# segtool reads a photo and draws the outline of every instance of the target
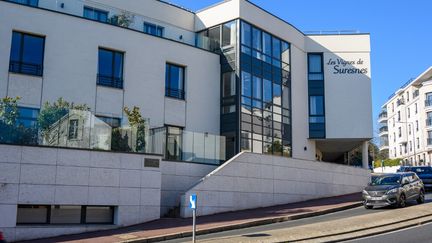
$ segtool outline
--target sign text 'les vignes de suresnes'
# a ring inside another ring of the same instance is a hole
[[[330,58],[326,63],[328,66],[332,66],[333,72],[333,74],[367,74],[368,72],[368,68],[360,68],[355,66],[358,66],[364,65],[364,60],[360,58],[357,60],[352,60],[348,61],[341,58],[337,58],[337,59]]]

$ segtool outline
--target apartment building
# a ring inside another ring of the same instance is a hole
[[[430,152],[432,147],[432,132],[430,132],[432,124],[432,87],[430,82],[432,79],[432,66],[416,78],[403,85],[398,91],[394,93],[382,107],[383,109],[379,115],[378,121],[380,125],[379,134],[381,141],[380,150],[387,150],[390,159],[400,158],[403,165],[432,165],[432,160]]]
[[[199,215],[249,208],[268,206],[360,191],[369,178],[367,157],[367,143],[372,136],[370,44],[369,34],[354,33],[314,34],[307,35],[290,24],[246,0],[228,0],[196,12],[161,1],[118,0],[1,0],[0,5],[0,95],[5,108],[17,115],[0,119],[0,196],[0,228],[10,239],[19,240],[121,227],[179,214],[180,208],[185,209],[181,198],[193,187],[216,174],[223,173],[224,177],[201,194]],[[347,153],[359,146],[363,147],[363,165],[348,166]],[[307,196],[301,192],[305,186],[310,189]]]

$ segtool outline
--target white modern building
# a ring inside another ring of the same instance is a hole
[[[400,158],[403,165],[432,165],[432,70],[432,66],[416,78],[408,82],[395,92],[382,107],[382,111],[379,116],[378,121],[380,125],[379,134],[381,140],[380,149],[388,151],[389,158],[393,159]]]
[[[369,34],[305,34],[290,24],[246,0],[227,0],[194,13],[163,1],[71,0],[1,0],[0,8],[0,97],[21,97],[17,102],[18,117],[4,116],[0,120],[0,228],[11,240],[21,240],[125,226],[149,221],[164,216],[189,216],[184,199],[191,193],[198,193],[198,215],[282,204],[315,198],[359,192],[369,179],[367,143],[372,137],[370,42]],[[363,146],[363,168],[349,165],[348,151]],[[125,112],[124,107],[137,107],[144,120],[137,122]],[[3,99],[7,111],[12,111],[16,105]]]

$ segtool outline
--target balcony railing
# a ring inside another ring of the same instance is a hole
[[[185,91],[181,89],[175,89],[169,88],[165,88],[165,95],[168,97],[170,97],[184,100],[185,98]]]
[[[98,75],[97,78],[97,84],[99,85],[111,87],[122,89],[123,87],[123,80],[122,78],[112,77],[113,76]]]
[[[43,74],[43,66],[38,64],[27,63],[16,61],[10,61],[9,67],[9,71],[13,73],[20,73],[25,74],[38,76],[42,76]]]
[[[379,133],[389,132],[388,131],[388,126],[381,126],[383,127],[379,128]]]
[[[387,118],[388,114],[387,111],[382,111],[379,115],[379,119],[381,120],[382,119]]]
[[[97,117],[89,111],[79,110],[55,109],[41,115],[37,120],[37,124],[31,127],[26,127],[17,121],[12,121],[10,116],[6,115],[0,118],[0,144],[26,145],[94,150],[110,151],[134,153],[143,153],[163,155],[167,159],[173,159],[173,148],[175,147],[178,152],[174,152],[176,160],[209,164],[219,164],[225,160],[225,137],[206,133],[199,133],[186,131],[182,131],[176,138],[173,145],[173,139],[169,135],[166,127],[151,129],[149,127],[149,120],[145,118],[141,125],[134,125],[124,124],[120,127],[114,128]]]

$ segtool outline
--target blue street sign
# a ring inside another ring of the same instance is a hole
[[[192,194],[191,196],[190,194],[190,208],[192,209],[196,209],[196,206],[197,198],[196,194]]]

